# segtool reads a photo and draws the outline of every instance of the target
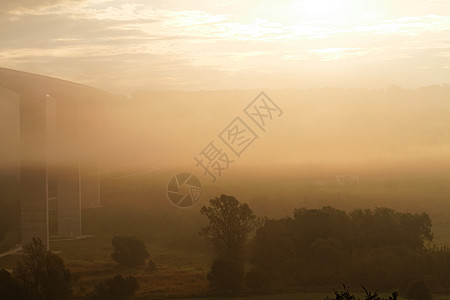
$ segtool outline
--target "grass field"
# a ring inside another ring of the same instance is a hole
[[[102,237],[91,237],[84,239],[68,241],[55,241],[51,242],[52,249],[61,256],[72,273],[74,281],[73,293],[75,297],[80,298],[93,289],[95,285],[107,278],[120,274],[125,276],[132,275],[138,278],[140,289],[136,296],[140,299],[152,299],[156,298],[173,299],[183,298],[192,300],[225,299],[230,298],[204,297],[200,296],[208,294],[208,283],[206,275],[209,269],[212,255],[206,252],[181,251],[154,245],[147,245],[151,258],[156,263],[158,270],[151,272],[146,270],[145,267],[126,269],[119,266],[109,257],[112,249],[110,236]],[[313,292],[304,292],[286,293],[274,295],[265,295],[238,297],[232,299],[243,299],[250,300],[254,299],[299,300],[321,300],[334,295],[331,287],[329,291]],[[19,256],[0,257],[0,268],[13,268]],[[435,295],[433,299],[444,300],[450,300],[450,295]],[[353,291],[360,297],[364,296],[360,288],[356,287]],[[380,293],[380,295],[387,297],[388,293]],[[196,299],[193,295],[199,295]]]
[[[138,279],[140,288],[136,296],[141,299],[159,298],[172,299],[182,298],[191,299],[229,299],[201,297],[209,294],[207,276],[213,255],[205,249],[200,251],[178,249],[155,243],[146,243],[151,258],[157,266],[157,271],[150,271],[143,267],[131,269],[124,269],[117,265],[111,258],[112,247],[111,243],[112,235],[95,235],[84,239],[70,240],[52,240],[49,245],[53,251],[62,257],[73,276],[73,292],[75,297],[81,298],[103,280],[118,274],[125,275],[133,275]],[[401,211],[429,211],[433,221],[434,244],[450,244],[450,210],[448,203],[450,196],[450,177],[443,177],[436,180],[429,180],[425,182],[421,179],[413,179],[407,180],[383,178],[373,179],[369,182],[362,180],[360,185],[354,186],[341,186],[331,183],[327,185],[299,186],[295,193],[304,194],[308,200],[299,205],[292,203],[295,207],[333,205],[328,202],[336,203],[336,207],[343,209],[349,208],[383,206],[389,207]],[[293,299],[306,300],[320,300],[333,296],[333,289],[318,292],[292,293],[239,297],[233,299],[270,299],[289,300]],[[0,257],[0,269],[5,268],[10,270],[14,268],[19,255],[11,255],[4,257]],[[450,300],[450,296],[435,295],[433,299],[444,300]],[[268,206],[267,211],[273,210],[273,206]],[[368,201],[372,199],[376,199],[376,204]],[[281,213],[292,211],[290,207]],[[281,203],[276,203],[275,208],[279,208]],[[357,295],[363,298],[363,293]],[[396,202],[391,201],[396,198]]]
[[[316,293],[312,292],[313,293],[292,293],[288,294],[266,295],[262,295],[243,297],[237,297],[232,299],[237,300],[270,300],[274,299],[277,300],[323,300],[327,297],[332,298],[334,292],[326,293],[321,292]],[[231,298],[220,298],[214,297],[216,298],[188,298],[185,300],[225,300]],[[433,295],[433,300],[449,300],[450,296],[448,295]],[[355,293],[356,298],[359,299],[359,298],[364,299],[364,294],[359,293]],[[381,293],[379,294],[384,297],[388,297],[390,295]],[[405,299],[406,298],[398,297],[399,300]]]
[[[128,269],[118,266],[110,257],[112,250],[111,237],[106,236],[102,237],[93,237],[82,240],[52,242],[51,247],[56,251],[61,251],[59,255],[65,260],[67,265],[71,270],[76,280],[74,291],[74,296],[81,296],[93,289],[95,285],[108,278],[118,274],[135,276],[139,282],[140,288],[137,296],[144,297],[161,297],[203,294],[207,292],[208,286],[206,275],[210,262],[210,255],[206,253],[199,253],[174,250],[148,244],[147,248],[151,258],[157,266],[157,271],[149,271],[144,267]]]

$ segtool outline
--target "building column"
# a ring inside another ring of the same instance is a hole
[[[10,227],[3,238],[0,237],[0,244],[14,245],[21,242],[20,231],[15,229],[20,229],[20,199],[19,195],[20,191],[20,120],[19,116],[20,110],[20,96],[12,91],[0,87],[0,121],[2,124],[0,127],[0,197],[0,206],[5,202],[17,204],[17,210],[8,209],[6,216],[4,211],[2,216],[8,218]]]
[[[20,185],[21,195],[21,235],[22,245],[29,243],[35,237],[40,238],[47,248],[49,248],[48,229],[47,177],[46,155],[47,147],[46,143],[47,117],[47,104],[45,95],[20,95],[20,145],[21,167],[21,181]]]
[[[82,156],[80,160],[81,186],[81,197],[82,209],[100,207],[100,149],[99,145],[102,138],[99,130],[101,119],[102,109],[103,107],[93,99],[89,99],[89,101],[82,101],[80,107],[80,135],[83,137],[80,142]]]
[[[0,185],[5,188],[9,188],[14,187],[18,189],[20,178],[20,120],[19,116],[20,112],[20,98],[18,94],[0,87],[0,118],[2,125],[0,128],[0,178]]]
[[[79,107],[77,101],[70,99],[56,99],[56,105],[58,141],[59,162],[58,165],[58,182],[57,193],[58,203],[58,235],[63,236],[81,236],[81,202],[79,156]]]

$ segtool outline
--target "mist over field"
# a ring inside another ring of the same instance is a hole
[[[321,0],[247,1],[48,0],[43,1],[20,0],[0,3],[0,300],[238,299],[417,300],[450,299],[450,0],[391,1]]]

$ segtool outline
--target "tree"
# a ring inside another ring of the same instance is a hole
[[[147,252],[146,247],[144,241],[136,237],[132,236],[114,236],[112,240],[112,244],[114,248],[111,255],[112,259],[122,265],[129,267],[133,267],[145,264],[145,260],[149,257],[149,253]]]
[[[432,296],[430,291],[423,280],[412,281],[408,288],[406,293],[406,297],[407,299],[420,300],[429,300],[433,297]]]
[[[208,278],[213,289],[227,293],[232,292],[236,293],[241,289],[244,273],[244,259],[243,261],[244,248],[248,238],[248,234],[256,228],[258,224],[258,220],[249,206],[245,203],[241,203],[232,196],[223,195],[210,200],[210,205],[207,207],[203,206],[201,209],[201,214],[207,216],[209,220],[209,224],[201,229],[200,234],[211,242],[218,254],[211,268]]]
[[[427,254],[424,244],[432,240],[431,221],[427,213],[415,214],[398,212],[387,208],[356,210],[349,213],[330,207],[324,207],[320,209],[295,209],[293,216],[280,219],[266,219],[263,226],[259,227],[250,245],[252,263],[280,279],[279,282],[288,286],[298,284],[336,284],[344,279],[356,284],[363,282],[371,284],[379,288],[388,289],[401,284],[407,276],[419,277],[434,272],[438,273],[441,282],[446,282],[443,278],[450,278],[447,266],[448,256],[447,251],[435,251]],[[433,259],[440,263],[432,263]]]
[[[241,287],[244,275],[244,267],[242,263],[230,257],[219,256],[219,257],[215,259],[208,275],[208,279],[212,288],[217,291],[227,294],[231,293],[235,293],[239,291]]]
[[[246,286],[251,289],[257,290],[261,290],[268,289],[270,286],[271,282],[269,272],[268,272],[263,269],[259,267],[255,267],[252,269],[246,274],[245,279]]]
[[[355,247],[362,248],[374,248],[382,246],[405,246],[414,249],[423,249],[425,242],[431,242],[433,238],[431,230],[432,224],[430,217],[427,213],[415,214],[397,212],[391,209],[385,208],[377,208],[374,210],[367,209],[363,210],[359,209],[351,212],[352,226],[353,227],[352,238]]]
[[[201,214],[206,216],[209,220],[209,224],[201,229],[200,234],[210,241],[217,251],[221,256],[237,258],[243,254],[244,247],[249,233],[255,229],[259,223],[259,221],[250,208],[247,203],[241,203],[232,196],[220,195],[222,196],[211,199],[208,207],[204,206],[201,209]]]
[[[16,278],[12,277],[10,273],[3,268],[0,272],[0,299],[10,300],[26,300],[27,296],[24,290],[23,286]]]
[[[293,219],[288,217],[280,219],[264,219],[264,225],[258,228],[254,237],[251,243],[251,248],[252,262],[262,268],[271,272],[278,270],[286,270],[286,267],[291,265],[296,253],[295,254],[293,243]]]
[[[28,299],[50,300],[55,299],[65,299],[71,296],[70,280],[71,280],[70,270],[66,269],[63,260],[57,255],[47,250],[42,242],[39,238],[33,238],[31,243],[24,246],[24,254],[21,260],[17,262],[17,267],[14,271],[14,275],[22,284],[28,296]]]
[[[139,285],[136,278],[132,276],[129,276],[125,278],[121,275],[117,275],[117,276],[107,279],[103,282],[95,287],[94,291],[88,294],[85,298],[87,300],[123,300],[128,299],[135,294],[139,287]]]

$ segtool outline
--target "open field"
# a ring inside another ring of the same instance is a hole
[[[80,296],[93,289],[95,285],[108,278],[118,274],[135,276],[138,280],[140,285],[138,296],[146,297],[150,296],[154,297],[204,294],[207,290],[208,286],[206,275],[210,262],[210,254],[204,253],[184,252],[148,244],[147,248],[151,258],[157,266],[158,270],[149,272],[144,267],[128,269],[118,266],[110,257],[112,250],[111,237],[94,237],[83,240],[53,242],[52,247],[55,251],[61,251],[60,255],[66,261],[76,280],[74,295]]]
[[[75,297],[81,298],[103,280],[118,274],[135,276],[141,285],[136,297],[141,299],[158,298],[202,297],[189,299],[219,299],[203,297],[209,295],[207,275],[213,256],[210,250],[202,246],[184,248],[175,243],[170,247],[170,243],[159,240],[147,239],[147,246],[150,257],[157,266],[157,271],[148,271],[143,267],[131,269],[120,268],[110,257],[113,248],[111,244],[112,233],[102,235],[95,232],[85,232],[92,235],[82,239],[68,240],[51,240],[50,246],[53,251],[62,257],[73,276],[73,292]],[[281,215],[291,214],[293,208],[306,207],[319,207],[330,205],[340,209],[347,209],[385,206],[401,211],[428,212],[433,220],[434,245],[450,244],[450,230],[448,201],[450,197],[450,181],[448,176],[434,178],[392,177],[362,177],[360,185],[337,185],[333,179],[319,181],[279,182],[280,190],[284,190],[286,202],[282,203],[268,192],[267,198],[274,201],[259,202],[261,198],[248,196],[248,191],[237,198],[248,202],[258,215],[265,215],[278,209]],[[142,191],[126,191],[121,194],[114,194],[114,202],[123,199],[133,199],[141,209],[106,206],[98,210],[99,216],[107,216],[116,223],[116,216],[128,224],[127,232],[138,235],[144,232],[157,232],[159,223],[173,226],[174,232],[180,227],[184,229],[178,234],[182,236],[187,232],[196,237],[201,224],[195,220],[201,219],[197,211],[181,212],[171,207],[167,211],[168,218],[161,221],[156,217],[160,208],[166,213],[166,209],[161,203],[154,206],[147,206],[143,204],[154,200]],[[240,297],[235,299],[283,299],[317,300],[333,296],[332,288],[325,290],[273,295]],[[0,256],[0,268],[13,269],[20,255]],[[450,297],[436,295],[433,299],[446,300]],[[98,215],[93,215],[87,220],[96,220]],[[104,199],[106,204],[111,196],[105,195]],[[169,241],[173,237],[168,233],[166,237]],[[116,234],[115,230],[121,227],[116,227],[110,231]],[[105,222],[101,224],[102,228],[109,224]],[[255,186],[247,186],[250,191]],[[240,194],[238,186],[235,194]],[[107,213],[101,214],[105,208]],[[150,220],[155,223],[145,223]],[[202,204],[206,204],[205,198]],[[261,193],[265,192],[263,187]]]
[[[180,251],[159,246],[147,244],[151,259],[156,263],[158,270],[151,272],[146,270],[145,267],[126,269],[119,266],[109,257],[112,250],[111,237],[105,236],[103,237],[92,237],[84,239],[69,241],[54,241],[50,244],[54,251],[64,259],[67,267],[71,270],[74,281],[74,296],[80,298],[95,287],[94,286],[105,279],[118,274],[136,276],[141,286],[136,296],[140,299],[152,299],[156,298],[173,299],[184,298],[192,300],[225,299],[229,298],[204,297],[208,292],[208,282],[206,277],[213,254],[205,252]],[[334,295],[331,287],[328,292],[321,287],[322,292],[303,292],[285,293],[277,295],[265,295],[238,297],[233,299],[243,299],[250,300],[254,299],[305,300],[321,300]],[[18,255],[0,258],[0,268],[13,268]],[[432,299],[445,300],[450,299],[449,295],[437,295]],[[447,232],[445,231],[439,236],[446,236]],[[352,291],[358,291],[359,287],[355,287]],[[198,298],[188,298],[198,294]],[[381,293],[382,296],[388,296],[388,293]],[[363,293],[355,293],[362,297]]]
[[[286,294],[270,295],[260,295],[254,296],[240,297],[232,298],[235,300],[255,300],[259,299],[264,300],[273,300],[271,299],[278,300],[323,300],[327,297],[332,297],[333,293],[332,291],[328,293],[321,292],[295,293]],[[225,300],[230,298],[219,297],[219,298],[216,297],[212,298],[188,298],[185,300]],[[446,300],[450,299],[450,296],[446,295],[433,295],[433,300]],[[356,299],[361,298],[362,300],[365,294],[359,293],[355,293]],[[390,295],[385,293],[380,293],[380,296],[387,297]],[[406,298],[399,297],[398,299],[401,300]]]

